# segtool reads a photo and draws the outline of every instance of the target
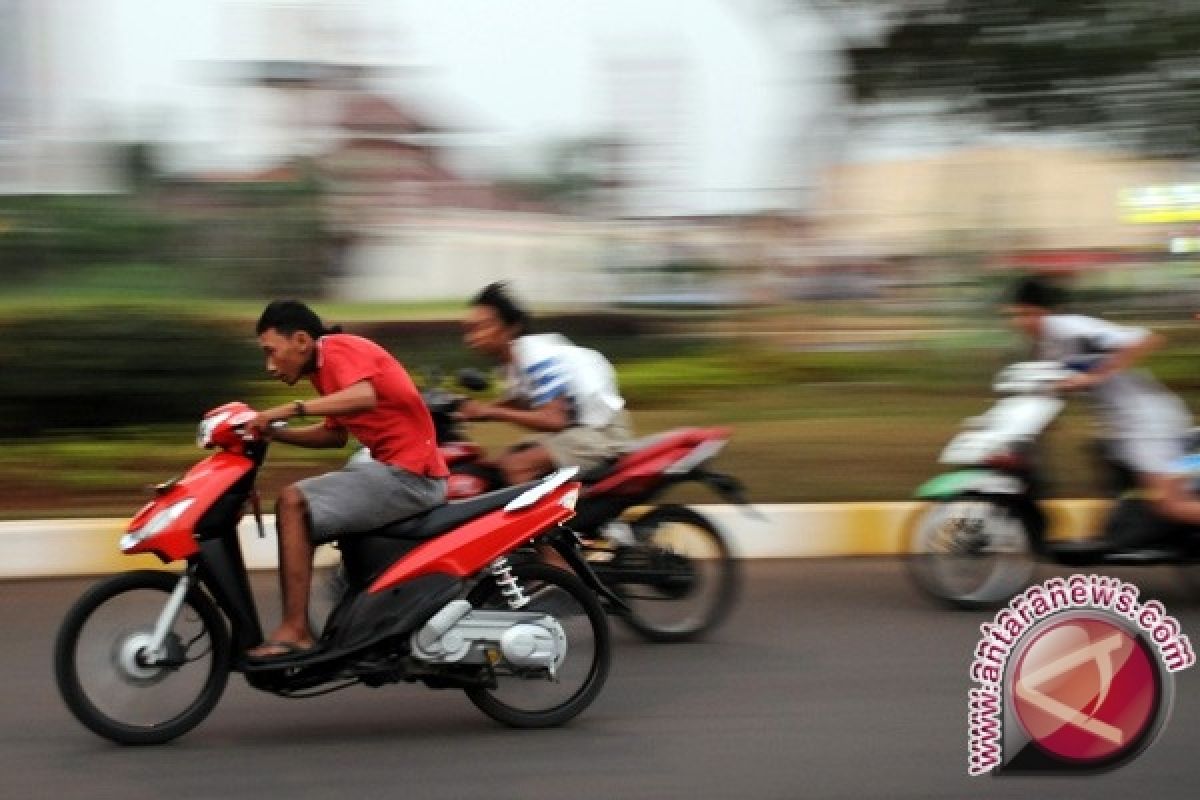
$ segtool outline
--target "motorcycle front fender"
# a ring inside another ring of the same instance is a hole
[[[1020,479],[1010,474],[991,469],[965,469],[941,474],[929,480],[917,489],[915,495],[918,500],[944,500],[966,493],[974,493],[992,495],[1021,495],[1029,492],[1029,487]]]

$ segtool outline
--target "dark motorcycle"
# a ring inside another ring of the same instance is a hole
[[[753,514],[739,480],[711,469],[709,465],[728,441],[731,431],[723,427],[674,429],[639,441],[627,452],[578,477],[583,486],[571,529],[578,533],[583,555],[600,580],[625,602],[619,605],[604,599],[606,608],[643,637],[657,642],[694,640],[721,622],[734,605],[739,582],[739,568],[724,534],[709,518],[687,506],[659,501],[668,489],[686,483],[700,483]],[[504,486],[502,474],[487,462],[483,448],[468,438],[455,412],[464,397],[442,388],[436,377],[428,381],[422,395],[435,423],[439,447],[451,470],[447,493],[452,498],[468,498]],[[475,370],[461,370],[456,379],[462,388],[476,392],[488,388],[488,378]]]

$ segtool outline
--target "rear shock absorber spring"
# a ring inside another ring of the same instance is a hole
[[[517,579],[513,574],[507,558],[502,556],[494,561],[490,567],[490,571],[511,609],[516,610],[526,605],[529,601]]]

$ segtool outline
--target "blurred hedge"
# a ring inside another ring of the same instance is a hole
[[[183,318],[167,318],[132,309],[107,308],[65,315],[47,316],[0,325],[0,436],[25,435],[65,429],[92,429],[196,419],[207,409],[244,394],[247,380],[258,366],[258,355],[250,335],[207,322]]]
[[[665,335],[674,330],[670,321],[657,316],[622,313],[538,314],[532,327],[535,333],[558,332],[579,345],[599,350],[615,364],[641,359],[689,355],[704,351],[711,342],[704,336],[670,337]],[[386,348],[415,375],[441,369],[446,374],[461,367],[493,368],[497,366],[465,347],[461,318],[466,312],[465,302],[461,311],[455,311],[449,319],[366,321],[344,324],[345,331],[370,338]],[[335,315],[323,314],[326,324],[340,322]]]
[[[5,278],[12,282],[34,279],[45,281],[66,279],[81,266],[127,261],[161,260],[166,251],[173,224],[163,216],[141,208],[122,196],[47,195],[43,196],[9,196],[0,198],[0,263],[4,264]]]
[[[240,184],[183,182],[161,183],[144,195],[93,195],[0,196],[0,290],[88,286],[115,278],[114,290],[141,287],[120,285],[122,273],[112,268],[136,265],[157,267],[156,284],[208,297],[269,297],[281,294],[318,295],[339,266],[337,239],[324,228],[320,192],[312,181]]]

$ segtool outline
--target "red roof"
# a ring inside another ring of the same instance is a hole
[[[380,95],[363,93],[353,95],[345,101],[339,120],[339,125],[347,130],[398,135],[430,132],[434,129],[420,120],[414,115],[400,108],[398,104]]]

